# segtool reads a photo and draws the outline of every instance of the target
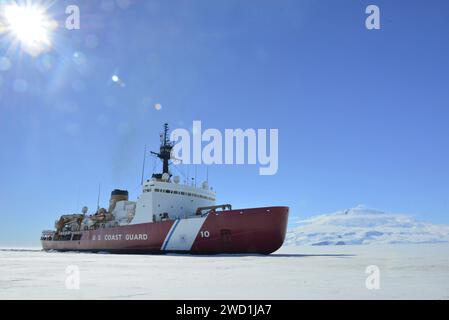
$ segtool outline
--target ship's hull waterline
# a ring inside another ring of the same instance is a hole
[[[130,225],[92,230],[82,231],[79,240],[42,240],[43,250],[101,252],[139,254],[157,254],[173,252],[178,253],[201,254],[269,254],[280,248],[284,242],[287,226],[289,207],[266,207],[210,213],[206,216],[186,219],[168,220],[159,222]]]

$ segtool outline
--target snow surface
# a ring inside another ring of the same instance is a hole
[[[331,246],[284,247],[271,256],[248,255],[232,256],[146,255],[127,255],[43,252],[38,249],[0,249],[0,299],[404,299],[449,299],[449,244],[415,244],[411,245]],[[380,290],[367,290],[365,283],[368,276],[365,272],[368,265],[377,265],[380,269]],[[78,266],[80,273],[80,290],[70,290],[66,288],[66,268],[70,265]]]
[[[342,245],[365,244],[430,243],[449,242],[449,226],[416,221],[413,217],[407,215],[393,214],[367,208],[363,206],[357,206],[357,207],[329,214],[320,215],[304,220],[299,220],[296,226],[288,231],[286,239],[286,245]]]

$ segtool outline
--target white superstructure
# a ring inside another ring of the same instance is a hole
[[[170,181],[163,181],[154,178],[145,182],[142,187],[142,193],[136,202],[135,215],[131,222],[133,224],[152,222],[160,221],[164,219],[168,219],[187,218],[196,215],[196,212],[199,207],[215,206],[215,192],[208,187],[207,183],[203,183],[202,188],[177,183]]]

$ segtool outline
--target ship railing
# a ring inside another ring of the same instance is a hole
[[[209,214],[210,213],[218,213],[232,210],[232,205],[228,204],[224,204],[222,205],[218,205],[205,207],[201,207],[197,208],[196,213],[196,215],[205,216]]]

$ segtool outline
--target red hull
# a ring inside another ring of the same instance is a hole
[[[80,240],[59,241],[55,240],[42,240],[43,250],[72,251],[85,251],[98,252],[102,251],[116,253],[155,253],[178,252],[195,254],[246,253],[269,254],[279,249],[284,242],[287,226],[289,207],[269,207],[226,211],[216,214],[211,213],[204,217],[132,225],[86,231],[82,231]]]

